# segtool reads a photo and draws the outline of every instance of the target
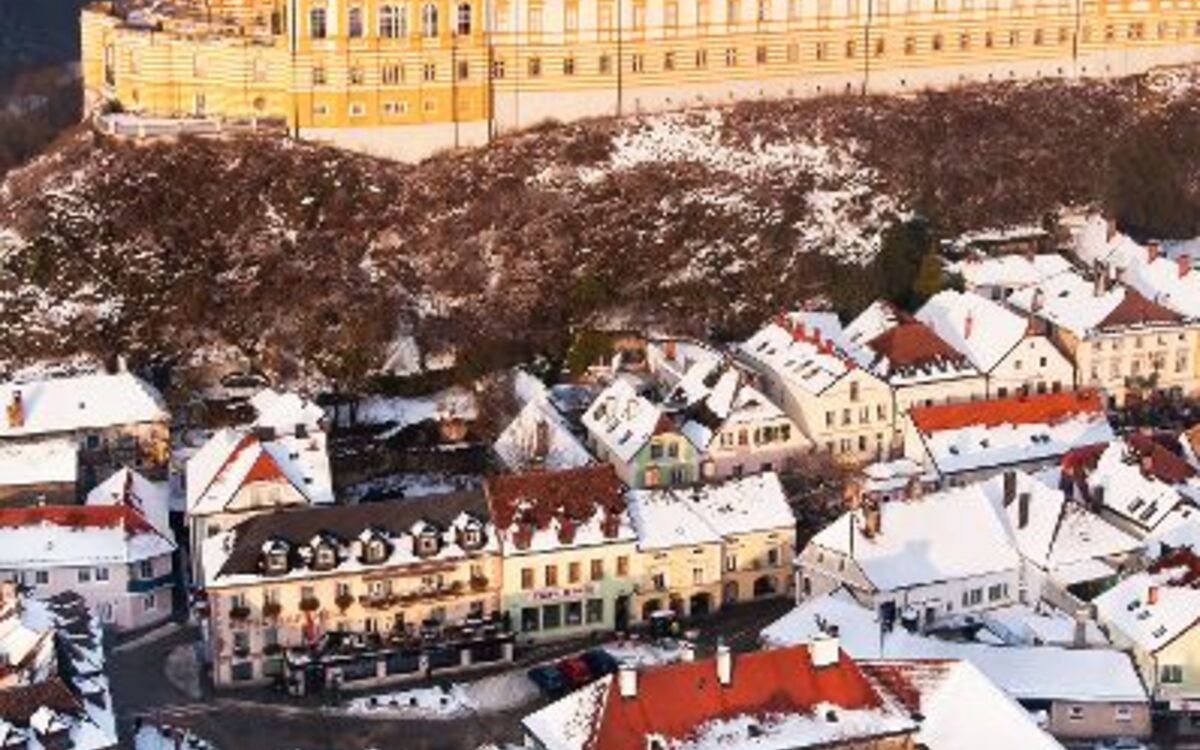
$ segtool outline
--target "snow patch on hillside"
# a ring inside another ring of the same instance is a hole
[[[795,250],[801,254],[815,252],[856,264],[868,264],[879,251],[882,230],[891,220],[908,218],[910,212],[887,192],[879,173],[861,163],[854,142],[842,142],[835,146],[823,141],[820,135],[767,137],[760,133],[745,136],[731,131],[721,110],[657,115],[631,121],[613,136],[611,153],[605,162],[577,167],[573,172],[554,166],[541,171],[533,178],[539,185],[568,191],[574,185],[595,185],[618,174],[645,167],[675,164],[699,166],[714,178],[707,187],[665,197],[660,209],[668,215],[673,205],[700,204],[735,213],[762,227],[782,220],[780,207],[762,204],[762,186],[812,183],[806,194],[804,218],[791,226],[796,235]],[[723,255],[731,248],[710,248],[710,254]]]

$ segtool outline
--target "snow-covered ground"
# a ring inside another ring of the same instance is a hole
[[[357,419],[363,424],[387,425],[391,428],[382,436],[389,437],[411,425],[427,421],[453,418],[471,420],[477,416],[477,405],[474,393],[462,388],[451,388],[429,396],[413,398],[375,396],[364,400],[358,407]]]
[[[491,713],[518,708],[532,702],[538,695],[537,687],[527,678],[523,667],[470,682],[431,687],[416,687],[354,698],[343,707],[346,712],[355,715],[380,717],[437,720],[451,719],[474,713]]]
[[[668,664],[679,661],[682,657],[682,651],[680,642],[669,640],[665,640],[653,642],[637,640],[623,640],[604,645],[604,650],[611,654],[618,662],[627,663],[639,667],[647,667]]]
[[[215,746],[186,730],[163,725],[144,724],[134,737],[134,750],[216,750]]]
[[[347,704],[346,709],[349,713],[367,715],[385,715],[392,718],[444,719],[471,713],[476,708],[461,684],[457,684],[447,687],[420,687],[377,695],[355,698]]]
[[[378,495],[410,498],[436,494],[444,494],[476,487],[481,483],[481,477],[469,475],[453,475],[433,473],[406,473],[385,476],[354,484],[342,490],[341,495],[344,502],[357,502],[367,497]]]
[[[733,213],[752,213],[757,221],[779,210],[763,204],[756,197],[764,183],[813,181],[805,197],[805,216],[793,225],[797,253],[817,252],[856,264],[867,264],[880,250],[882,229],[893,219],[907,217],[910,213],[885,191],[880,176],[857,157],[855,143],[828,144],[818,135],[767,140],[757,133],[747,141],[727,132],[726,114],[719,109],[700,112],[661,114],[630,121],[614,137],[608,162],[578,167],[573,172],[554,165],[535,178],[541,185],[568,190],[572,184],[590,185],[643,166],[675,163],[696,165],[731,179],[663,199],[663,221],[670,223],[670,204],[702,203]],[[730,249],[714,245],[695,249],[699,266]]]

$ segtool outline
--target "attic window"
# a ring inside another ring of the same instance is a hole
[[[332,546],[327,543],[320,543],[315,550],[315,566],[322,569],[333,568],[337,563],[336,554]]]
[[[1153,637],[1158,638],[1164,637],[1167,633],[1167,628],[1161,625],[1152,632]]]
[[[365,558],[368,563],[377,564],[383,562],[387,556],[386,544],[377,536],[370,539],[366,545]]]

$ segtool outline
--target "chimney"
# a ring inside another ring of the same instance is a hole
[[[1150,241],[1145,246],[1147,258],[1147,263],[1152,263],[1159,258],[1160,248],[1158,241]]]
[[[1185,278],[1191,269],[1191,260],[1189,256],[1185,255],[1180,255],[1176,260],[1178,274],[1179,278]]]
[[[681,644],[681,652],[680,661],[686,663],[690,663],[695,661],[695,646],[689,641],[683,641]]]
[[[972,335],[974,324],[974,318],[973,311],[968,311],[964,323],[964,338],[970,339]]]
[[[664,342],[664,355],[667,360],[672,361],[676,359],[677,352],[676,341],[673,339],[669,339]]]
[[[1039,287],[1034,292],[1032,300],[1031,309],[1034,312],[1038,312],[1044,307],[1045,295],[1045,290]]]
[[[1150,586],[1147,591],[1146,604],[1148,606],[1153,606],[1158,603],[1159,593],[1159,586]]]
[[[1027,527],[1029,522],[1029,514],[1031,497],[1031,493],[1027,492],[1021,492],[1018,497],[1018,528],[1023,529]]]
[[[1109,242],[1113,241],[1117,234],[1117,227],[1115,218],[1108,218],[1106,221],[1106,241]]]
[[[1016,495],[1016,472],[1013,470],[1006,470],[1003,475],[1003,502],[1006,507],[1011,505]]]
[[[838,636],[826,634],[819,634],[813,638],[809,646],[810,657],[814,669],[821,669],[836,665],[839,661],[840,645]]]
[[[535,426],[533,453],[535,459],[542,461],[547,457],[549,450],[549,445],[550,439],[548,422],[544,418],[539,418]]]
[[[1105,489],[1104,485],[1099,485],[1091,488],[1092,503],[1095,509],[1099,509],[1103,507],[1105,503]]]
[[[882,512],[878,502],[872,502],[863,506],[863,533],[866,538],[873,538],[881,533],[882,517]]]
[[[621,663],[618,668],[618,681],[620,696],[626,699],[637,698],[638,684],[637,672],[634,666],[628,663]]]
[[[1140,468],[1142,473],[1148,477],[1152,477],[1154,473],[1154,463],[1153,456],[1148,452],[1141,456],[1140,461]]]
[[[19,428],[24,426],[24,411],[21,391],[13,390],[10,402],[7,407],[7,420],[9,428]]]
[[[716,670],[719,683],[723,686],[730,686],[732,679],[732,655],[728,646],[722,642],[717,644],[716,655]]]
[[[1087,632],[1088,616],[1086,608],[1078,610],[1075,615],[1072,647],[1079,649],[1087,648]]]

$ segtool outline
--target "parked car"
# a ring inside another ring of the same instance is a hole
[[[592,681],[595,676],[592,672],[586,660],[581,657],[569,657],[559,661],[557,665],[559,671],[567,681],[571,689],[582,687]]]
[[[1148,746],[1139,740],[1132,738],[1116,738],[1101,740],[1094,746],[1094,750],[1149,750]]]
[[[581,657],[587,664],[591,672],[595,677],[599,677],[614,673],[618,670],[619,665],[617,659],[604,649],[592,649],[583,653]]]
[[[556,665],[540,665],[527,670],[527,675],[543,694],[551,698],[559,697],[566,693],[570,686],[566,678]]]

